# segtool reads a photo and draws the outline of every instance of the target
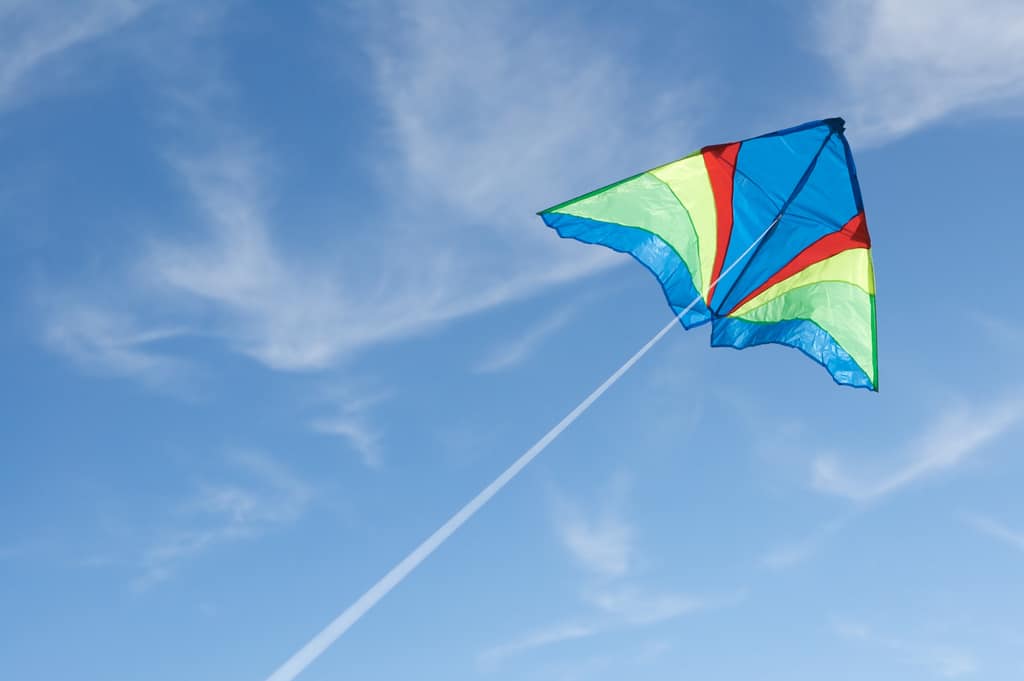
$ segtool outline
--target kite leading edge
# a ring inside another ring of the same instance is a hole
[[[681,159],[628,178],[540,212],[543,221],[562,236],[631,254],[659,279],[669,303],[686,329],[711,322],[711,345],[741,348],[773,342],[797,348],[826,368],[836,383],[878,391],[875,291],[870,243],[856,171],[841,117],[812,122],[738,142],[708,146]]]

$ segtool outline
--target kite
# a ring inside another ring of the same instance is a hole
[[[878,390],[874,282],[869,240],[857,178],[842,119],[831,118],[729,144],[709,146],[693,154],[540,212],[542,219],[562,236],[631,254],[657,277],[676,316],[525,452],[270,675],[266,681],[292,681],[422,563],[582,415],[679,322],[687,329],[711,322],[711,345],[743,348],[770,342],[796,347],[826,367],[836,383]]]
[[[840,117],[805,124],[737,142],[707,146],[689,156],[633,176],[539,212],[540,217],[561,236],[629,253],[658,277],[668,302],[686,329],[711,323],[711,345],[743,348],[772,342],[797,348],[825,367],[837,384],[878,390],[875,290],[870,243],[855,166]]]

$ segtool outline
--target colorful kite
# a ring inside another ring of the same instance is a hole
[[[711,345],[739,347],[778,342],[799,349],[826,367],[837,383],[877,390],[874,285],[870,246],[856,172],[840,118],[811,123],[740,142],[706,147],[690,156],[621,181],[541,212],[544,221],[564,236],[630,253],[657,276],[677,317],[686,328],[712,322]],[[268,677],[267,681],[291,681],[462,526],[598,400],[677,323],[672,319],[530,448]]]
[[[540,212],[542,219],[562,236],[631,254],[659,279],[669,303],[686,329],[712,322],[711,345],[741,348],[774,342],[797,348],[824,366],[839,384],[878,390],[874,278],[869,239],[857,176],[842,119],[832,117],[738,142],[709,146],[686,157],[594,191]]]

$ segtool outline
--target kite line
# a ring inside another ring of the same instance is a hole
[[[368,590],[269,676],[265,681],[292,681],[300,674],[380,600],[402,581],[543,451],[662,339],[703,298],[700,293],[620,367],[493,481],[459,510]],[[786,201],[769,226],[709,285],[709,291],[752,252],[779,222],[790,202]],[[794,196],[802,186],[801,182],[794,190]]]

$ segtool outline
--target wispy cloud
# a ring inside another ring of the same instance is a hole
[[[0,5],[0,109],[9,106],[26,92],[42,89],[38,76],[46,67],[66,57],[70,58],[73,51],[117,30],[137,18],[154,3],[146,0],[83,0],[71,3],[45,0],[11,0]]]
[[[178,383],[189,370],[185,361],[153,348],[159,342],[185,335],[184,328],[154,325],[144,326],[130,314],[118,312],[92,303],[60,297],[45,302],[46,314],[42,338],[50,349],[64,355],[86,371],[135,378],[156,386],[166,387]]]
[[[550,192],[567,189],[565,179],[592,180],[580,177],[581,168],[589,175],[612,167],[611,160],[633,153],[639,162],[679,146],[680,114],[690,113],[681,106],[695,84],[676,81],[668,94],[662,84],[633,74],[592,39],[580,18],[565,7],[559,21],[538,21],[519,4],[508,2],[473,4],[415,1],[374,3],[368,10],[368,50],[376,70],[378,98],[389,117],[410,188],[441,197],[466,215],[495,220],[495,229],[514,232],[518,240],[551,242],[544,230],[525,231],[520,227],[534,216],[523,213],[524,204],[539,209],[562,198]],[[640,115],[634,103],[640,100],[650,103]],[[643,117],[643,135],[632,124]]]
[[[170,578],[182,564],[221,544],[259,537],[271,529],[295,522],[305,511],[314,496],[313,487],[268,455],[251,452],[237,452],[231,458],[234,468],[242,474],[239,482],[206,482],[200,485],[195,493],[178,506],[174,526],[164,530],[156,541],[145,550],[140,560],[141,573],[132,582],[133,589],[142,591]]]
[[[844,619],[836,619],[831,623],[835,633],[846,640],[890,651],[905,662],[929,669],[943,678],[957,678],[974,674],[979,668],[978,661],[972,653],[957,646],[929,644],[880,635],[862,623]]]
[[[843,517],[823,525],[802,539],[775,547],[762,555],[759,560],[761,565],[773,570],[780,570],[792,567],[806,561],[819,551],[824,543],[843,528],[848,521],[849,517]]]
[[[703,611],[715,610],[734,606],[744,599],[745,595],[741,590],[724,596],[709,597],[645,589],[629,582],[618,586],[601,588],[582,594],[582,601],[593,608],[590,612],[577,618],[555,623],[526,633],[508,642],[485,649],[477,658],[484,665],[493,666],[506,658],[540,648],[628,629],[651,626]]]
[[[396,252],[390,238],[377,239],[378,246],[353,251],[287,254],[274,235],[278,231],[270,211],[269,160],[256,141],[237,139],[198,155],[179,155],[172,161],[193,199],[207,234],[191,241],[152,239],[137,271],[148,285],[174,298],[198,302],[215,314],[217,334],[235,349],[277,370],[309,370],[327,367],[368,346],[422,333],[449,321],[536,292],[543,287],[587,273],[586,263],[573,262],[557,272],[529,270],[498,280],[479,274],[475,251],[463,249],[458,266],[453,266],[449,249],[455,245],[434,233],[434,245],[416,245],[414,240]]]
[[[0,561],[4,561],[20,559],[36,554],[49,547],[51,543],[41,538],[35,538],[26,540],[0,545]]]
[[[522,334],[495,347],[477,364],[476,371],[480,373],[493,373],[509,369],[521,363],[534,353],[545,340],[565,326],[572,316],[570,308],[562,308],[549,315],[525,330]]]
[[[355,397],[348,395],[335,395],[331,401],[335,403],[335,412],[332,416],[316,419],[310,424],[314,431],[343,438],[356,453],[367,467],[380,468],[383,464],[380,435],[371,423],[368,410],[387,398],[387,394],[377,392]]]
[[[1015,351],[1024,343],[1024,319],[1018,320],[1001,315],[974,311],[969,314],[980,326],[985,335],[995,344],[1008,350]]]
[[[506,643],[489,648],[478,656],[482,664],[493,665],[508,657],[539,648],[625,629],[651,626],[698,612],[734,606],[746,597],[742,591],[718,596],[696,595],[650,587],[639,582],[632,567],[636,562],[633,528],[622,515],[621,508],[626,489],[624,478],[613,479],[610,493],[605,496],[605,502],[597,511],[585,512],[584,506],[562,497],[555,497],[555,528],[567,552],[590,577],[579,592],[579,600],[586,609],[584,614],[530,631]]]
[[[584,600],[610,616],[617,622],[625,626],[645,626],[677,618],[684,615],[708,609],[725,607],[739,602],[744,597],[741,592],[722,597],[695,596],[681,593],[653,591],[628,583],[612,587],[604,587],[584,593]]]
[[[197,300],[221,313],[218,333],[237,349],[275,368],[303,369],[325,365],[340,346],[358,342],[361,330],[345,323],[346,296],[326,272],[309,271],[297,260],[286,258],[272,238],[266,215],[266,160],[255,143],[242,138],[200,155],[174,157],[173,164],[189,191],[208,230],[206,237],[188,242],[153,239],[138,270],[165,292]]]
[[[625,519],[622,510],[627,484],[626,480],[620,477],[612,481],[611,488],[598,509],[586,508],[580,503],[560,495],[554,497],[555,517],[555,527],[564,547],[577,564],[594,575],[611,578],[624,576],[629,571],[635,548],[634,541],[634,528]]]
[[[818,457],[813,464],[813,486],[820,491],[860,501],[867,501],[892,493],[926,477],[955,468],[1024,421],[1024,400],[1012,397],[1000,401],[961,407],[947,411],[925,427],[922,433],[904,447],[900,455],[903,461],[897,468],[887,471],[849,473],[835,456]]]
[[[527,651],[560,643],[589,637],[601,632],[602,628],[593,622],[564,622],[545,628],[538,629],[506,643],[492,647],[482,652],[479,656],[479,661],[486,665],[493,665],[504,659]]]
[[[964,518],[969,525],[980,533],[1000,541],[1017,550],[1024,551],[1024,531],[1016,530],[991,517],[978,514],[968,514]]]
[[[1024,104],[1024,29],[1024,5],[1012,0],[841,0],[823,5],[817,21],[817,47],[833,65],[849,98],[848,106],[859,133],[868,139],[883,140],[911,132],[956,111],[978,112],[984,108],[1013,106],[1018,113]]]
[[[630,103],[636,87],[624,70],[595,55],[585,68],[572,69],[547,49],[536,49],[553,39],[543,27],[530,25],[528,40],[512,39],[520,16],[502,5],[461,6],[413,2],[365,6],[367,48],[375,68],[377,102],[391,123],[383,150],[394,149],[396,158],[381,153],[375,163],[387,159],[384,198],[392,213],[375,217],[375,237],[355,250],[333,249],[329,257],[288,257],[274,236],[287,226],[274,219],[268,197],[275,196],[265,169],[272,164],[251,145],[225,146],[175,164],[210,227],[209,240],[183,244],[162,243],[153,253],[154,268],[168,288],[210,303],[227,318],[225,333],[237,348],[276,369],[317,369],[336,363],[366,346],[416,335],[458,318],[531,295],[551,285],[570,281],[621,261],[600,249],[583,249],[558,239],[532,215],[576,169],[610,167],[612,139],[635,112]],[[560,322],[554,321],[521,344],[484,363],[492,371],[519,360]],[[658,148],[653,138],[631,141],[630,148]],[[556,40],[577,42],[561,27]],[[396,174],[403,178],[401,192],[394,192]]]
[[[141,306],[164,311],[167,328],[203,328],[208,336],[276,370],[315,370],[340,364],[367,347],[432,331],[453,320],[513,301],[626,261],[624,257],[561,240],[535,218],[533,211],[564,196],[619,177],[632,157],[637,168],[654,165],[688,150],[679,129],[686,112],[658,87],[607,58],[582,28],[538,24],[511,7],[493,3],[466,5],[409,2],[370,4],[345,17],[362,16],[372,70],[375,100],[385,122],[374,158],[363,160],[381,170],[377,206],[360,219],[346,216],[345,241],[307,244],[288,236],[333,223],[337,216],[312,217],[313,227],[294,224],[288,197],[276,192],[277,179],[289,171],[242,123],[231,94],[238,86],[205,41],[177,70],[152,67],[154,87],[164,92],[176,146],[164,154],[194,209],[199,228],[182,237],[151,237],[126,276],[125,288],[148,292]],[[486,371],[513,365],[560,324],[557,319],[482,363]],[[652,102],[640,136],[635,128],[637,100]],[[200,21],[205,39],[217,20]],[[347,425],[341,429],[358,440],[359,431]],[[373,238],[359,238],[372,225]]]

